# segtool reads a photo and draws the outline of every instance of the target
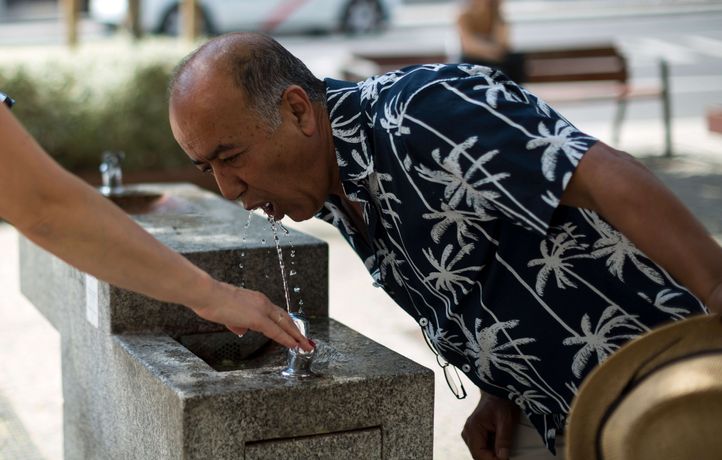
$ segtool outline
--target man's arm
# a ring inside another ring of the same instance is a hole
[[[648,169],[629,155],[598,141],[583,157],[561,199],[562,204],[593,210],[606,219],[643,252],[689,289],[714,312],[722,314],[722,249],[693,215]]]
[[[179,254],[160,243],[102,195],[53,161],[24,129],[4,105],[0,104],[0,215],[35,243],[74,266],[122,288],[133,290],[160,300],[190,306],[200,317],[224,324],[237,333],[250,329],[257,330],[288,347],[301,346],[308,351],[312,348],[280,307],[274,305],[262,293],[238,288],[215,280]]]

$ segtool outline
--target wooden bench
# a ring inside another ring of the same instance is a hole
[[[661,103],[664,132],[664,155],[672,156],[671,108],[668,64],[663,60],[659,61],[660,73],[659,84],[643,86],[630,84],[626,59],[614,45],[601,44],[566,48],[523,50],[526,75],[524,86],[544,100],[553,104],[583,102],[599,100],[612,100],[617,103],[612,128],[612,143],[618,144],[628,101],[632,99],[658,99]],[[372,75],[389,71],[413,64],[448,62],[448,57],[443,53],[416,54],[400,53],[359,53],[344,68],[343,77],[350,80],[362,79]]]

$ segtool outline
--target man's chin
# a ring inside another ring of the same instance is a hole
[[[292,220],[296,222],[301,222],[314,218],[318,211],[314,212],[310,212],[307,210],[299,210],[297,211],[288,213],[287,216]]]

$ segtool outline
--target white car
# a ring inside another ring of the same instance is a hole
[[[390,22],[394,9],[402,0],[198,0],[202,33],[213,34],[244,30],[259,31],[269,33],[325,32],[340,31],[352,34],[372,32],[380,29]],[[179,0],[140,0],[140,17],[141,27],[145,32],[177,35],[179,28]],[[127,0],[91,0],[89,9],[91,18],[110,27],[120,26],[126,21],[127,11]]]

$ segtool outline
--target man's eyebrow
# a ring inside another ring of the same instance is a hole
[[[206,156],[204,160],[192,160],[193,164],[197,165],[201,165],[212,162],[214,160],[222,153],[228,150],[240,147],[236,144],[219,144],[211,153]]]

